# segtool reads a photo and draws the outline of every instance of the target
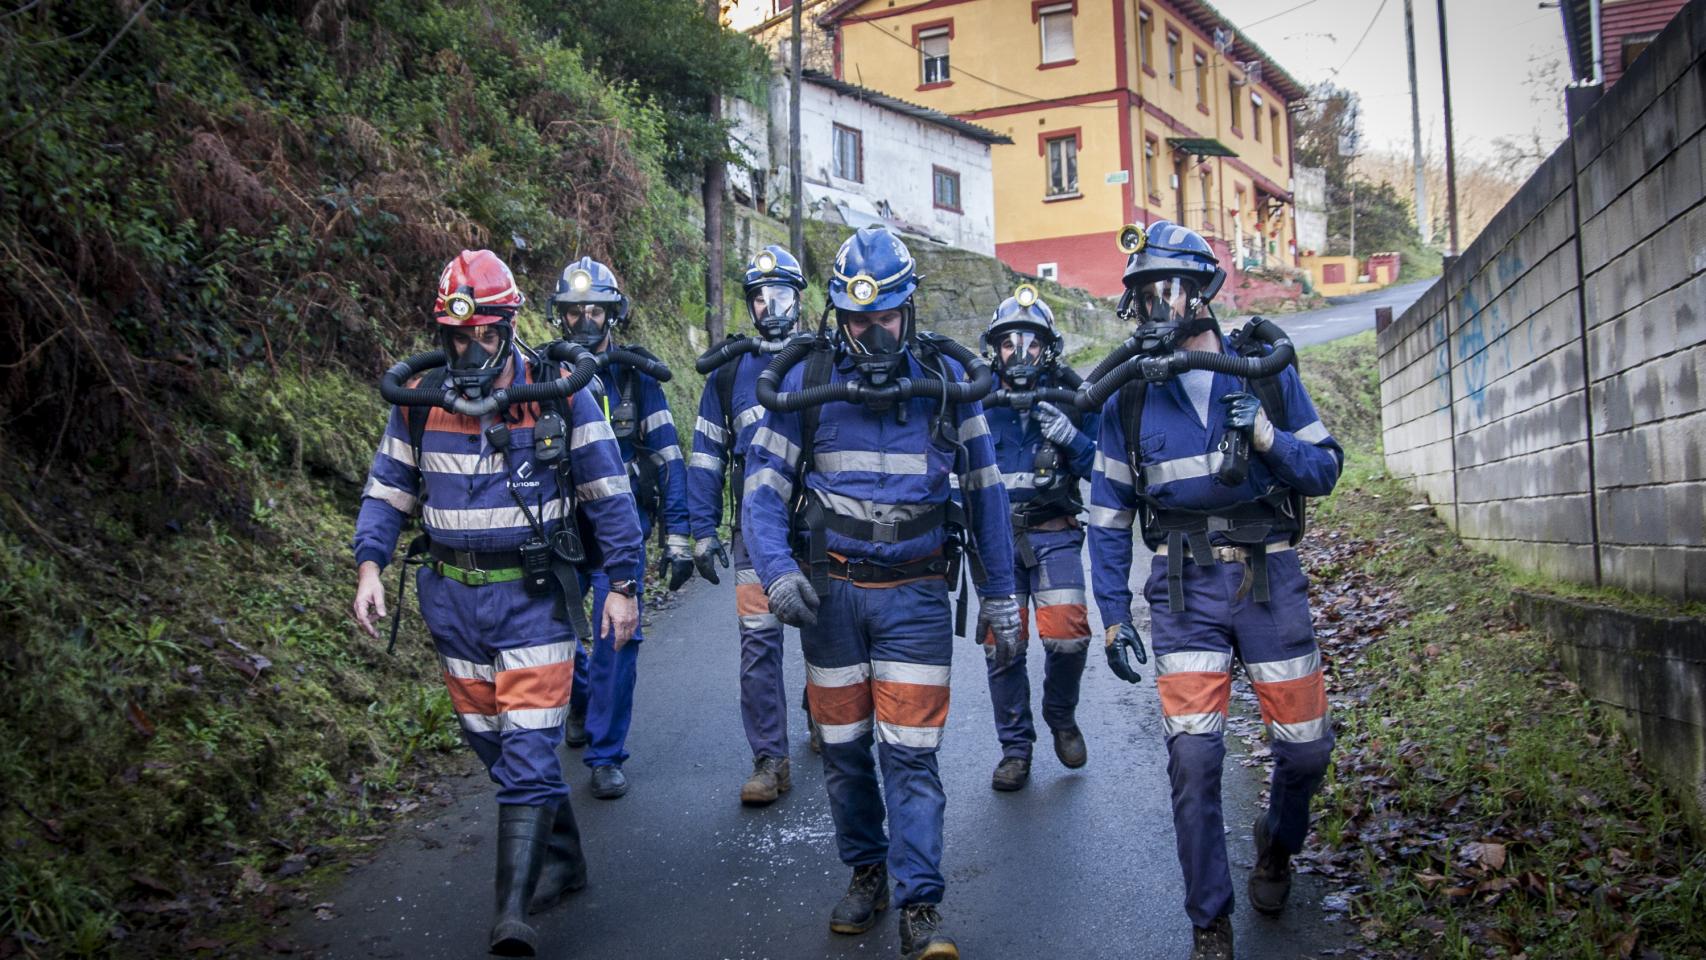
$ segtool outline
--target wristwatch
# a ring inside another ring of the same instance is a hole
[[[638,582],[633,579],[612,581],[609,588],[611,592],[632,599],[637,595],[638,589]]]

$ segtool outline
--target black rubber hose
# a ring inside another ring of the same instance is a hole
[[[639,347],[612,348],[613,349],[598,355],[598,365],[602,367],[614,363],[626,365],[662,383],[670,382],[674,374],[664,362]]]
[[[944,336],[930,338],[938,350],[961,364],[972,380],[947,384],[946,399],[952,403],[969,403],[981,400],[987,396],[995,385],[993,372],[985,360],[958,342]],[[912,388],[906,393],[906,397],[942,395],[942,385],[937,381],[913,381]]]
[[[828,343],[811,334],[801,334],[787,342],[768,366],[759,374],[755,386],[755,394],[760,404],[771,411],[786,413],[829,402],[851,400],[852,381],[820,385],[785,394],[778,389],[787,372],[807,357],[815,349],[829,349]]]
[[[1084,381],[1074,370],[1066,366],[1060,366],[1055,369],[1056,377],[1064,388],[1075,391],[1081,386]]]
[[[1164,357],[1133,357],[1099,378],[1093,375],[1078,392],[1078,407],[1086,411],[1098,409],[1124,384],[1141,375],[1146,365],[1153,371],[1159,371],[1163,376],[1148,379],[1163,379],[1191,370],[1209,370],[1252,380],[1275,376],[1295,360],[1295,347],[1282,329],[1270,321],[1258,318],[1246,328],[1249,337],[1273,347],[1272,352],[1262,357],[1238,357],[1210,351],[1177,351]]]
[[[701,375],[706,375],[733,359],[748,353],[758,353],[763,346],[760,338],[750,337],[728,339],[702,354],[695,362],[695,371]]]
[[[1111,371],[1136,355],[1140,349],[1139,343],[1135,336],[1125,340],[1097,365],[1087,379],[1092,384],[1098,382]]]
[[[946,383],[940,380],[902,378],[881,387],[874,387],[855,380],[809,387],[790,393],[779,393],[778,388],[784,376],[814,349],[822,349],[816,336],[802,335],[789,342],[759,377],[755,389],[758,401],[768,409],[778,412],[790,412],[831,402],[900,402],[919,397],[944,398],[950,403],[969,403],[983,399],[994,386],[994,376],[987,363],[962,345],[946,337],[934,337],[931,342],[937,350],[960,363],[971,377],[969,381]]]
[[[549,362],[571,364],[569,375],[552,380],[512,387],[500,392],[506,404],[535,403],[550,399],[570,396],[590,383],[597,372],[597,357],[585,348],[569,341],[556,341],[546,346],[544,353]]]
[[[404,382],[428,369],[445,366],[448,362],[443,350],[433,350],[410,356],[393,365],[382,377],[380,384],[381,395],[387,402],[397,406],[416,406],[439,407],[444,405],[445,391],[405,387]]]
[[[984,406],[989,407],[1016,407],[1023,408],[1033,406],[1039,402],[1046,402],[1060,406],[1075,407],[1078,399],[1078,392],[1074,389],[1051,387],[1044,387],[1023,391],[995,390],[984,399]]]

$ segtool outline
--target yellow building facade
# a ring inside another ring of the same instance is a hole
[[[1168,219],[1201,231],[1233,269],[1260,264],[1296,265],[1290,191],[1291,131],[1288,106],[1305,97],[1304,89],[1206,3],[1190,0],[845,0],[808,5],[820,51],[827,42],[837,77],[989,127],[1014,141],[994,149],[997,255],[1015,269],[1107,295],[1119,292],[1123,258],[1114,239],[1123,224]]]

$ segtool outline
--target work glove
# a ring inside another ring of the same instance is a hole
[[[1019,607],[1015,596],[981,598],[976,635],[981,640],[993,639],[993,662],[998,667],[1007,667],[1025,648],[1025,638],[1022,633]]]
[[[1244,392],[1226,394],[1220,399],[1228,405],[1224,426],[1226,431],[1237,430],[1244,432],[1249,437],[1252,446],[1258,453],[1264,453],[1271,449],[1274,441],[1275,429],[1262,406],[1260,399],[1253,394]]]
[[[1039,428],[1045,439],[1063,447],[1069,447],[1079,438],[1080,432],[1067,415],[1056,407],[1046,402],[1040,402],[1034,405],[1033,410],[1038,422]]]
[[[667,574],[667,588],[671,591],[677,591],[691,576],[694,571],[695,564],[692,553],[693,549],[692,542],[688,536],[680,534],[669,534],[666,539],[666,549],[659,561],[659,576],[663,577]]]
[[[1138,665],[1147,665],[1148,657],[1141,636],[1131,623],[1122,623],[1106,627],[1105,652],[1110,668],[1115,675],[1129,683],[1141,683],[1142,677],[1130,661],[1135,660]]]
[[[816,613],[821,600],[806,576],[798,571],[790,571],[777,578],[766,591],[771,613],[784,623],[796,627],[815,625],[817,621]]]
[[[716,571],[715,561],[720,561],[723,568],[727,569],[731,565],[726,549],[716,535],[696,539],[693,548],[693,563],[702,577],[712,584],[720,584],[720,579]]]

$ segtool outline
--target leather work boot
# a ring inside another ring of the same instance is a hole
[[[549,806],[530,806],[507,804],[500,806],[499,818],[496,882],[496,915],[490,941],[490,952],[498,956],[531,957],[537,955],[537,933],[527,922],[527,909],[540,876],[548,837],[551,831],[553,811]]]
[[[757,806],[767,805],[777,800],[781,794],[791,790],[790,761],[786,757],[761,756],[755,759],[753,772],[743,785],[740,796],[743,804]]]
[[[1252,907],[1267,915],[1277,915],[1283,910],[1291,888],[1292,874],[1289,862],[1291,855],[1270,840],[1267,817],[1264,813],[1255,821],[1254,832],[1257,861],[1248,879],[1247,890]]]
[[[1057,757],[1064,766],[1071,769],[1082,768],[1087,762],[1087,747],[1083,736],[1077,726],[1052,730],[1054,747]]]
[[[830,928],[833,932],[844,934],[860,934],[870,929],[877,920],[877,914],[889,907],[889,882],[886,864],[879,863],[855,868],[847,892],[831,913]]]
[[[590,791],[594,797],[601,799],[614,799],[625,795],[628,789],[628,783],[620,765],[613,764],[593,767],[591,773],[591,786]]]
[[[587,883],[587,865],[581,845],[580,836],[569,798],[565,796],[557,805],[547,843],[546,857],[534,895],[529,905],[529,913],[546,910],[553,906],[565,895],[583,889]]]
[[[1189,960],[1234,960],[1233,935],[1230,916],[1220,916],[1207,928],[1193,927],[1193,946]]]
[[[565,729],[564,742],[568,747],[576,749],[583,748],[589,744],[590,738],[585,725],[586,718],[584,714],[576,714],[572,712],[567,717]]]
[[[908,904],[901,909],[899,920],[900,943],[903,960],[958,960],[959,954],[954,940],[941,930],[942,920],[936,904]]]
[[[1022,757],[1004,757],[998,764],[993,773],[991,783],[992,789],[1003,792],[1017,791],[1024,787],[1029,778],[1031,765],[1030,759]]]

